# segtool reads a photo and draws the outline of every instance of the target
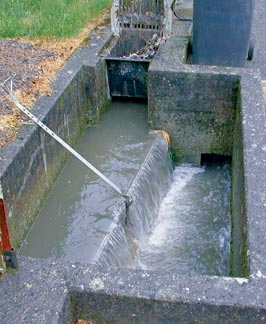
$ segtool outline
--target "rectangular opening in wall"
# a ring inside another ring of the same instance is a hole
[[[106,60],[110,93],[111,97],[120,97],[143,98],[147,99],[148,96],[147,91],[147,77],[149,65],[151,61],[155,56],[161,44],[162,40],[160,37],[160,32],[156,30],[151,31],[145,29],[140,31],[124,30],[121,33],[120,37],[114,41],[106,51]]]
[[[200,161],[201,166],[219,165],[223,165],[223,164],[227,163],[231,164],[232,158],[231,156],[222,155],[218,154],[201,154],[201,163]]]

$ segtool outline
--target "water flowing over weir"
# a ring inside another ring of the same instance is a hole
[[[126,214],[125,206],[117,204],[115,212],[116,220],[111,226],[107,235],[96,255],[94,262],[106,268],[113,266],[180,273],[218,275],[227,276],[230,272],[230,240],[231,236],[230,213],[230,164],[226,163],[222,165],[208,165],[200,168],[189,165],[182,165],[175,168],[173,182],[171,165],[164,150],[162,142],[158,142],[151,149],[129,191],[134,198],[134,203],[130,208],[127,214],[127,224],[121,216]],[[165,194],[171,183],[171,189]]]
[[[182,165],[176,168],[174,172],[174,180],[170,190],[163,200],[159,210],[155,224],[148,236],[142,238],[138,243],[138,247],[136,259],[136,267],[144,269],[149,269],[165,271],[172,271],[175,273],[180,273],[218,275],[229,275],[230,269],[230,234],[231,230],[230,221],[230,167],[228,163],[223,166],[212,166],[201,168],[188,165]]]
[[[127,211],[124,205],[118,203],[114,210],[114,221],[107,234],[95,257],[94,262],[104,267],[115,266],[129,267],[134,266],[134,258],[136,250],[136,241],[140,240],[147,235],[153,227],[157,216],[157,211],[164,196],[169,188],[172,181],[172,164],[169,157],[168,150],[168,144],[163,138],[158,137],[154,142],[147,155],[137,175],[132,183],[128,192],[129,196],[133,198],[133,203]]]

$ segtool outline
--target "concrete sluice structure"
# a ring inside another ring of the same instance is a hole
[[[2,280],[0,294],[1,323],[72,323],[79,318],[92,319],[108,323],[154,323],[166,324],[183,323],[266,323],[266,300],[265,296],[266,282],[266,225],[264,217],[266,213],[266,201],[265,190],[266,182],[265,163],[266,159],[265,132],[266,115],[262,97],[261,80],[258,71],[250,69],[187,65],[188,41],[187,33],[192,23],[175,21],[173,28],[173,33],[150,64],[147,73],[148,114],[151,129],[165,129],[172,137],[172,148],[180,161],[189,162],[199,165],[203,153],[232,156],[232,187],[231,210],[232,217],[231,276],[225,277],[178,274],[170,272],[163,272],[117,268],[111,267],[107,269],[101,266],[19,256],[19,269],[14,273],[7,273]],[[32,111],[69,143],[74,143],[85,126],[97,123],[108,106],[110,99],[105,58],[104,54],[113,37],[109,27],[101,28],[91,36],[89,43],[78,50],[59,73],[54,83],[54,94],[50,97],[42,97]],[[54,180],[60,171],[68,154],[35,126],[23,126],[15,142],[1,151],[0,180],[6,207],[12,243],[17,249],[23,240]],[[124,204],[120,202],[120,208],[126,212]]]

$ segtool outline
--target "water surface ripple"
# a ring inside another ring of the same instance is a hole
[[[50,193],[40,213],[28,234],[20,252],[25,255],[34,257],[59,258],[64,260],[90,262],[104,237],[112,221],[110,218],[114,204],[120,197],[100,179],[78,161],[71,157],[65,165]],[[75,149],[79,152],[123,190],[126,191],[137,172],[152,142],[151,138],[148,134],[147,112],[146,105],[142,104],[114,102],[98,126],[86,129]]]

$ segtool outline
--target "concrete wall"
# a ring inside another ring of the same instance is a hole
[[[93,65],[87,65],[82,68],[87,68],[88,77],[85,84],[82,85],[87,92],[88,107],[87,105],[86,115],[87,125],[93,125],[98,122],[101,118],[104,112],[108,108],[109,102],[109,91],[108,86],[106,64],[104,60],[98,58],[97,62]]]
[[[1,158],[3,162],[0,169],[0,183],[2,187],[8,219],[10,233],[13,246],[17,248],[24,238],[41,206],[43,201],[61,169],[68,154],[55,140],[35,126],[23,126],[20,130],[16,141],[1,151]],[[51,97],[43,97],[36,103],[33,113],[41,119],[47,126],[53,130],[68,143],[73,145],[86,125],[96,124],[108,104],[108,91],[106,75],[106,67],[104,61],[96,54],[109,38],[107,34],[104,38],[96,38],[98,43],[85,47],[74,55],[59,74],[53,85],[55,91]]]
[[[98,321],[106,323],[125,324],[153,324],[151,323],[162,324],[191,323],[196,324],[215,323],[219,324],[232,323],[236,324],[263,323],[263,319],[266,314],[265,310],[257,310],[253,308],[246,308],[223,305],[207,304],[199,302],[172,302],[168,300],[162,301],[146,298],[140,296],[135,298],[123,296],[118,296],[114,294],[105,294],[88,292],[73,291],[70,298],[73,303],[75,318],[79,318],[94,319]],[[69,321],[65,323],[71,323],[71,319]]]
[[[149,93],[149,121],[152,128],[165,130],[171,135],[172,145],[176,151],[179,159],[188,162],[199,164],[202,153],[213,153],[225,155],[231,155],[233,143],[234,121],[236,92],[238,81],[237,77],[232,75],[222,74],[198,70],[193,72],[177,71],[174,67],[163,71],[156,65],[150,68],[148,85]]]
[[[234,141],[232,159],[232,171],[231,186],[232,190],[231,199],[231,234],[232,238],[231,245],[231,275],[238,277],[247,277],[249,273],[248,261],[247,230],[246,200],[245,193],[245,189],[244,158],[243,140],[242,119],[243,117],[241,109],[241,97],[239,92],[239,95],[236,113],[234,133]]]

